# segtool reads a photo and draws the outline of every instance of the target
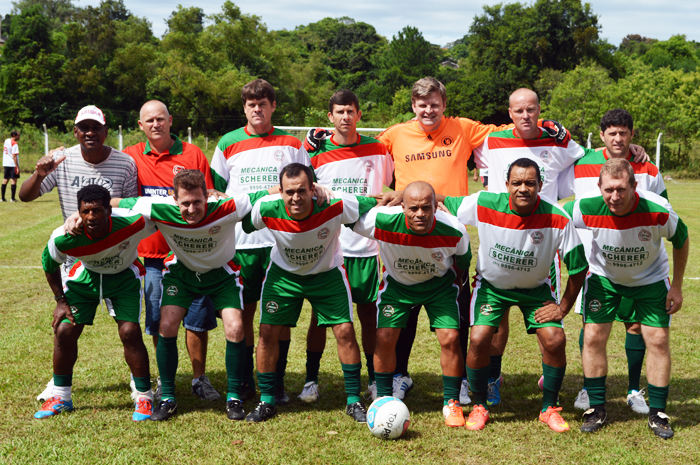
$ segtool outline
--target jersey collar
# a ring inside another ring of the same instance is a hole
[[[246,134],[251,137],[265,137],[269,136],[273,134],[275,130],[275,128],[273,125],[270,131],[264,134],[251,134],[248,130],[246,124],[243,129]]]
[[[512,129],[512,133],[515,139],[522,139],[517,132],[517,130],[515,127]],[[537,140],[542,138],[543,132],[542,128],[538,127],[538,135],[536,139]]]
[[[336,142],[334,138],[335,134],[331,135],[330,140],[331,144],[332,144],[337,147],[354,147],[360,144],[361,137],[362,137],[360,133],[357,133],[357,138],[356,142],[352,144],[342,145]]]
[[[146,142],[143,153],[145,155],[154,155],[158,156],[161,155],[181,155],[183,152],[183,144],[181,140],[176,135],[171,133],[170,136],[174,143],[167,152],[159,153],[161,154],[154,153],[150,145],[150,140]]]
[[[628,156],[625,158],[628,162],[633,163],[633,156],[631,150],[628,151]],[[603,150],[602,150],[604,158],[606,161],[610,159],[610,157],[607,152],[607,148],[603,148]]]

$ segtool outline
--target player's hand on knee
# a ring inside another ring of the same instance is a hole
[[[634,157],[634,162],[639,163],[645,163],[650,161],[650,157],[648,155],[645,151],[643,147],[635,144],[630,144],[630,151]]]
[[[571,140],[571,136],[569,132],[562,124],[557,121],[551,120],[542,120],[542,127],[550,136],[554,137],[556,143],[560,145],[566,145]]]
[[[676,287],[672,286],[667,294],[666,305],[667,314],[671,315],[677,312],[681,309],[683,301],[682,290]]]
[[[64,299],[58,301],[55,309],[53,313],[52,328],[55,335],[62,320],[67,319],[71,322],[72,325],[76,325],[74,317],[66,300]]]
[[[304,144],[304,148],[309,152],[317,151],[320,146],[322,141],[329,137],[333,134],[332,131],[326,130],[322,128],[314,128],[309,130],[305,139]]]
[[[539,309],[535,311],[535,321],[539,324],[545,323],[553,321],[561,321],[564,317],[566,315],[560,306],[556,302],[550,301],[546,301],[544,306]]]

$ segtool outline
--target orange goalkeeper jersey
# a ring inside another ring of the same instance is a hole
[[[396,190],[404,190],[409,183],[420,180],[430,183],[437,193],[447,196],[461,196],[468,195],[468,174],[467,163],[473,149],[481,145],[488,134],[495,131],[503,130],[514,125],[485,125],[467,118],[443,117],[440,127],[432,133],[427,133],[421,129],[420,123],[414,120],[390,127],[376,138],[386,145],[389,152],[393,156],[395,166]]]

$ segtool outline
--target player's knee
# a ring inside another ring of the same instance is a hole
[[[142,342],[142,336],[141,329],[139,325],[135,323],[125,323],[120,326],[119,330],[119,334],[120,338],[125,345],[134,345]]]
[[[544,349],[551,354],[559,354],[565,351],[566,342],[566,338],[565,334],[563,330],[557,331],[550,331],[545,338],[542,339],[542,344]]]
[[[487,326],[474,326],[471,330],[469,341],[469,351],[481,351],[485,350],[490,351],[491,342],[493,335],[492,328]]]
[[[452,352],[456,352],[460,351],[460,347],[459,332],[456,330],[447,330],[449,331],[444,331],[440,338],[441,342],[441,346],[445,349]]]
[[[653,331],[649,331],[645,332],[644,336],[645,344],[648,350],[651,351],[661,352],[669,350],[669,342],[668,333],[661,328],[657,328]]]

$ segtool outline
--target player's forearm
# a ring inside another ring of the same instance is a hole
[[[689,238],[686,238],[684,245],[679,249],[673,249],[673,277],[672,286],[675,287],[682,288],[683,281],[689,253]]]
[[[46,278],[50,288],[55,298],[64,295],[62,284],[60,269],[52,273],[45,272]]]
[[[40,190],[42,181],[43,181],[44,177],[40,176],[36,171],[29,179],[23,183],[20,189],[19,197],[22,202],[29,202],[34,200],[40,196],[41,192]]]
[[[121,200],[123,200],[124,199],[115,197],[110,199],[110,206],[113,208],[119,208],[119,204]]]
[[[588,270],[588,266],[586,269],[573,275],[570,275],[563,295],[560,303],[560,307],[566,316],[569,312],[574,304],[579,293],[583,285]]]

